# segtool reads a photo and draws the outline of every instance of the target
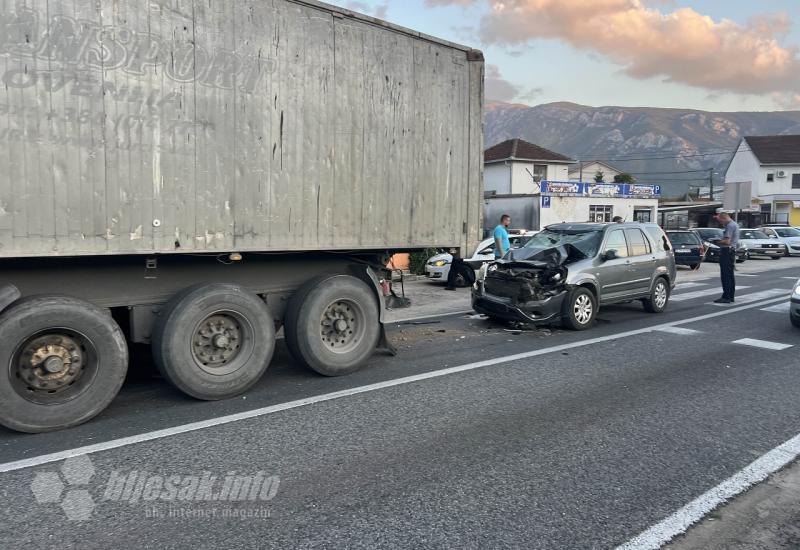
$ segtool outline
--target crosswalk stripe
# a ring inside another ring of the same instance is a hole
[[[790,302],[784,302],[770,307],[764,308],[759,311],[762,311],[780,313],[788,313],[790,309]]]
[[[712,288],[691,292],[678,294],[671,296],[670,300],[673,302],[678,302],[707,297],[708,295],[721,294],[721,288],[716,288]],[[736,286],[736,291],[750,288],[749,286]]]
[[[739,340],[732,342],[735,344],[743,345],[765,349],[779,351],[787,349],[793,347],[793,345],[785,344],[780,343],[754,339],[747,338]]]
[[[678,283],[676,286],[676,291],[680,290],[680,291],[692,288],[700,287],[704,286],[708,286],[709,283],[697,282],[687,282],[683,283]]]
[[[771,289],[763,291],[736,297],[736,301],[734,305],[746,304],[784,294],[788,295],[790,291],[783,289]],[[730,304],[712,304],[716,306],[725,306]]]
[[[799,278],[797,277],[781,277],[782,279],[791,280],[796,280]]]
[[[655,330],[661,332],[678,335],[694,335],[701,334],[701,331],[679,327],[663,327]]]
[[[735,277],[757,277],[760,275],[752,274],[748,274],[736,272]]]

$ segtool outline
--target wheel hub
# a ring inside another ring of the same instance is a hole
[[[193,353],[196,359],[205,366],[212,367],[221,367],[226,365],[238,355],[240,349],[241,327],[234,317],[222,314],[218,314],[209,317],[201,322],[196,332],[193,344]]]
[[[18,376],[23,379],[28,387],[35,391],[55,392],[69,386],[79,378],[84,364],[84,355],[83,351],[77,342],[69,336],[57,334],[50,334],[36,338],[25,345],[19,357],[18,368]]]
[[[340,301],[333,303],[326,308],[321,319],[321,337],[326,346],[335,352],[343,352],[358,344],[362,328],[360,321],[360,309],[354,304],[348,301]]]

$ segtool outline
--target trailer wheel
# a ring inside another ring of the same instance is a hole
[[[42,296],[22,299],[4,311],[0,317],[0,376],[0,424],[16,431],[38,433],[74,426],[88,421],[106,408],[118,393],[124,381],[128,365],[128,349],[123,333],[107,312],[83,300],[57,296]]]
[[[152,346],[154,362],[166,379],[184,393],[201,400],[220,400],[242,394],[261,378],[271,361],[275,346],[275,326],[271,315],[264,301],[245,288],[230,284],[202,284],[187,289],[176,296],[159,315],[153,331]]]
[[[374,352],[380,336],[380,325],[379,312],[374,293],[365,283],[354,277],[346,275],[326,275],[309,281],[296,292],[288,304],[285,327],[287,345],[294,358],[323,376],[342,376],[358,371]]]

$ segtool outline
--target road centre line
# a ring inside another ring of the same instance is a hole
[[[310,397],[252,410],[186,424],[52,453],[0,464],[0,474],[38,466],[55,462],[73,457],[97,453],[242,421],[320,403],[450,375],[593,345],[653,332],[662,329],[707,320],[773,304],[778,301],[774,299],[758,303],[723,310],[690,318],[633,330],[550,347],[443,369]]]
[[[744,338],[731,343],[742,345],[777,351],[788,349],[795,346],[792,345],[775,342],[761,340],[748,338]]]
[[[617,550],[656,550],[683,533],[725,502],[742,493],[754,485],[763,481],[795,460],[800,454],[800,435],[798,435],[771,450],[734,475],[689,503],[665,519],[649,528],[624,544],[617,547]]]
[[[680,327],[665,327],[657,330],[658,332],[662,332],[667,333],[678,335],[686,335],[684,336],[702,334],[702,332],[697,330],[684,328]]]

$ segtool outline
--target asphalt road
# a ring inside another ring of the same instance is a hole
[[[605,308],[596,327],[586,334],[547,329],[520,333],[466,315],[395,325],[389,335],[401,351],[397,357],[375,356],[369,369],[343,379],[324,379],[295,366],[282,349],[263,381],[243,398],[217,403],[201,403],[185,398],[142,369],[105,413],[89,424],[67,431],[32,436],[0,431],[0,472],[3,518],[0,528],[0,548],[72,547],[247,548],[352,548],[443,547],[608,548],[620,545],[800,432],[798,347],[800,335],[780,309],[798,273],[795,267],[740,279],[736,306],[719,306],[709,303],[720,295],[715,281],[701,281],[679,287],[666,314],[647,315],[638,303]],[[206,471],[222,480],[227,474],[272,476],[270,498],[241,502],[214,500],[184,501],[156,492],[145,497],[108,491],[108,482],[133,473],[156,486],[171,476],[185,484]],[[84,463],[55,462],[23,468],[8,464],[70,449],[308,398],[311,402],[245,419],[90,454],[91,472]],[[89,496],[95,505],[86,521],[68,520],[59,504],[74,512]],[[745,337],[793,347],[769,350],[734,342]],[[338,398],[315,402],[314,397],[342,390]],[[358,394],[351,390],[388,382]],[[465,369],[441,375],[444,369],[461,366]],[[222,517],[233,513],[260,517]]]

